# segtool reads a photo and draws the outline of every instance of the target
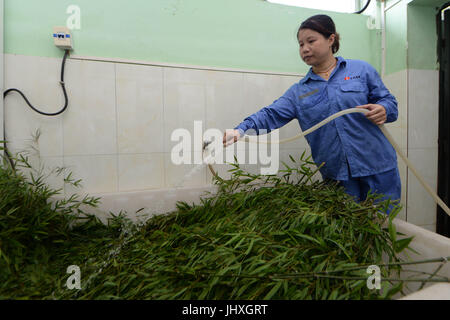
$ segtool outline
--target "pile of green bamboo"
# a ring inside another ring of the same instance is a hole
[[[101,274],[91,278],[88,287],[76,294],[77,298],[89,299],[98,298],[143,299],[355,299],[388,298],[402,288],[402,283],[396,283],[390,291],[385,288],[383,293],[368,289],[366,269],[337,272],[357,266],[382,264],[382,253],[387,254],[390,262],[398,262],[397,254],[407,246],[411,239],[396,240],[394,229],[383,229],[380,224],[386,217],[382,212],[388,207],[388,202],[373,206],[377,196],[373,195],[363,203],[357,204],[341,189],[311,179],[315,172],[308,168],[308,159],[301,159],[300,163],[285,170],[283,176],[260,176],[243,172],[236,163],[231,180],[217,179],[218,192],[203,199],[201,205],[178,204],[178,211],[150,219],[145,226],[132,232],[127,241],[127,246],[103,269]],[[382,268],[383,275],[388,276],[388,270]],[[392,213],[391,218],[398,212],[398,208]]]
[[[384,281],[382,291],[367,288],[366,265],[380,265],[382,276],[392,275],[392,271],[383,266],[382,254],[386,255],[389,262],[399,262],[398,253],[407,248],[412,238],[398,240],[391,221],[401,208],[396,207],[388,218],[384,213],[389,205],[388,201],[376,203],[378,196],[371,194],[365,202],[357,203],[340,188],[311,179],[317,171],[310,169],[312,162],[303,156],[283,171],[281,175],[263,176],[246,173],[235,163],[232,177],[227,180],[216,177],[218,192],[203,197],[200,205],[179,202],[175,212],[151,218],[142,226],[133,225],[121,215],[112,219],[107,227],[90,215],[85,223],[70,226],[66,221],[53,226],[54,234],[37,243],[30,238],[23,241],[12,252],[14,232],[5,233],[8,227],[3,208],[0,218],[0,249],[9,248],[0,259],[0,298],[71,299],[370,299],[389,298],[402,288],[402,282],[390,283]],[[78,265],[81,270],[81,290],[70,290],[65,287],[68,276],[65,269],[70,265]],[[66,207],[79,208],[73,198],[71,202],[57,205],[55,211],[67,217]],[[30,247],[40,253],[31,255],[32,259],[14,259],[7,253],[24,256],[31,252]],[[19,211],[10,209],[6,215],[13,215]],[[389,228],[380,227],[387,218]],[[1,234],[7,234],[9,240]]]

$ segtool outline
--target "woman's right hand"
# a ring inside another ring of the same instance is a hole
[[[223,143],[224,147],[226,147],[236,142],[241,136],[240,131],[235,129],[227,129],[224,134],[223,139]]]

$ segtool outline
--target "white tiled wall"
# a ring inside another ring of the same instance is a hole
[[[408,73],[409,99],[409,108],[410,112],[409,121],[409,149],[417,149],[421,148],[434,149],[438,147],[439,94],[439,75],[438,71],[430,70],[420,70],[410,69]]]
[[[194,121],[202,121],[202,129],[205,130],[206,112],[207,108],[206,101],[206,88],[208,71],[204,70],[199,70],[175,68],[165,68],[164,71],[164,132],[164,152],[170,152],[176,143],[171,141],[171,134],[176,129],[183,128],[188,130],[192,135],[192,139],[194,139]]]
[[[13,93],[6,99],[6,129],[10,149],[14,152],[30,149],[28,145],[34,145],[38,151],[30,154],[33,162],[44,162],[47,158],[51,164],[66,168],[77,179],[82,179],[82,190],[63,183],[63,176],[47,180],[54,187],[63,187],[66,195],[74,193],[106,193],[168,188],[205,186],[211,183],[212,175],[206,166],[199,168],[195,165],[174,165],[171,160],[171,150],[179,142],[171,141],[171,134],[175,129],[182,128],[189,130],[194,138],[194,121],[202,121],[202,131],[211,128],[222,130],[233,128],[247,116],[272,102],[280,96],[300,78],[296,76],[289,76],[179,68],[107,62],[74,60],[69,58],[66,62],[65,80],[69,101],[68,109],[64,114],[51,118],[39,115],[28,108],[21,97]],[[35,57],[5,54],[5,88],[15,87],[23,91],[35,106],[47,112],[57,112],[63,105],[63,96],[59,83],[62,59]],[[280,147],[298,157],[307,146],[306,141],[300,141]],[[281,138],[289,137],[300,132],[297,120],[279,130]],[[243,165],[245,169],[255,173],[259,172],[259,165]],[[230,165],[215,166],[225,177]],[[191,159],[201,158],[201,150],[192,149]],[[33,141],[33,135],[39,129],[41,133],[36,145]],[[242,150],[246,144],[239,142],[238,147]]]
[[[63,122],[63,136],[64,156],[117,155],[117,127],[116,122],[117,116],[115,98],[115,65],[103,62],[99,63],[87,61],[67,61],[65,73],[65,79],[70,105],[66,113],[61,117]]]
[[[24,56],[4,55],[5,79],[5,88],[17,88],[30,98],[32,104],[42,111],[48,113],[54,113],[62,109],[64,103],[63,94],[59,83],[60,75],[60,66],[55,59],[49,58],[40,58]],[[24,102],[21,96],[14,92],[9,94],[5,100],[5,129],[7,133],[7,138],[23,145],[40,129],[41,133],[39,141],[39,148],[42,156],[63,156],[63,132],[62,117],[50,118],[41,116],[30,109]]]
[[[399,117],[396,123],[386,125],[405,154],[432,189],[436,191],[437,186],[438,144],[439,84],[438,71],[407,69],[384,77],[384,83],[396,97],[399,103]],[[436,204],[414,175],[411,170],[407,170],[405,163],[399,158],[398,162],[402,183],[402,203],[404,207],[399,217],[409,222],[426,228],[435,232],[436,224]]]
[[[73,173],[73,177],[77,179],[82,179],[82,191],[67,184],[65,186],[65,191],[66,195],[70,195],[74,193],[94,193],[99,191],[96,190],[101,190],[100,192],[114,192],[118,190],[118,176],[117,155],[94,155],[72,156],[63,156],[63,164],[67,169],[68,171]]]
[[[202,131],[212,127],[222,130],[236,126],[248,115],[270,104],[300,78],[293,76],[205,70],[67,59],[65,81],[70,101],[68,109],[63,115],[51,118],[38,115],[27,107],[20,96],[13,94],[7,98],[5,115],[7,136],[12,150],[17,152],[32,144],[32,135],[39,129],[41,134],[33,160],[52,166],[65,166],[78,179],[82,179],[83,188],[79,190],[63,183],[62,176],[50,178],[48,182],[57,189],[63,187],[66,195],[81,191],[87,193],[107,193],[179,187],[199,187],[211,184],[212,176],[206,166],[187,165],[177,166],[171,162],[171,150],[177,143],[170,140],[174,129],[185,128],[194,134],[194,121],[202,121]],[[437,73],[431,71],[405,70],[385,77],[384,82],[399,101],[399,120],[386,126],[396,141],[425,177],[432,187],[436,188],[437,154]],[[63,105],[63,97],[59,83],[61,59],[12,55],[5,55],[5,88],[15,87],[24,91],[34,105],[47,112],[57,112]],[[399,217],[431,229],[435,224],[435,207],[431,199],[408,171],[400,158],[399,166],[402,183],[402,202],[405,206]],[[290,162],[289,154],[298,159],[303,151],[311,152],[304,138],[280,146],[280,160]],[[279,130],[280,140],[300,133],[299,123],[295,120]],[[224,177],[228,176],[229,165],[216,165],[215,169]],[[244,169],[254,173],[259,173],[260,165],[242,165]],[[192,149],[191,160],[201,155],[200,150]],[[238,143],[236,147],[242,150],[244,144]]]
[[[160,153],[164,152],[163,141],[164,126],[163,125],[164,114],[163,95],[163,69],[159,67],[155,67],[121,64],[115,65],[116,71],[116,93],[118,154],[125,154]]]
[[[438,126],[439,104],[439,76],[438,71],[428,70],[418,70],[410,69],[408,73],[409,101],[409,125],[408,136],[409,158],[419,172],[434,191],[437,190],[438,157]],[[422,226],[427,226],[428,229],[435,229],[436,221],[436,205],[434,201],[410,170],[408,172],[408,222]]]
[[[398,103],[398,120],[392,123],[385,124],[385,126],[401,149],[403,153],[407,156],[407,142],[408,134],[407,136],[408,94],[408,89],[407,85],[408,79],[408,74],[406,69],[401,71],[388,75],[383,79],[385,85],[396,98]],[[401,179],[402,191],[401,203],[403,207],[402,211],[397,216],[405,221],[407,217],[407,208],[406,204],[407,196],[407,167],[403,160],[398,155],[398,166]]]

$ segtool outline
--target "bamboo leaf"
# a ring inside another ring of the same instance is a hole
[[[392,243],[395,243],[396,241],[396,230],[395,226],[391,221],[389,224],[389,232],[391,239]]]
[[[264,300],[270,300],[277,292],[280,288],[282,284],[282,281],[280,281],[276,283],[268,293],[263,299]]]
[[[411,242],[413,239],[413,237],[411,237],[402,239],[396,241],[394,246],[395,250],[395,252],[399,253],[399,252],[403,251],[406,247],[408,247]]]

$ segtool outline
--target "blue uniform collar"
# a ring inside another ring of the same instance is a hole
[[[310,79],[324,81],[322,80],[324,79],[317,75],[312,71],[312,66],[309,71],[303,79],[301,79],[299,83],[302,84],[303,84]],[[334,69],[333,73],[339,68],[341,64],[346,65],[346,59],[342,58],[343,57],[339,56],[337,58],[337,64],[335,70]]]

